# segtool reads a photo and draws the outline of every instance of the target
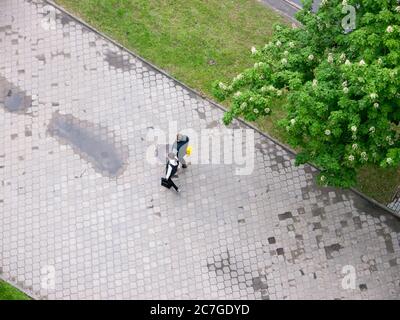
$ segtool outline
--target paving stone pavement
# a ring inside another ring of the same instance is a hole
[[[293,155],[261,134],[255,131],[255,167],[251,175],[236,175],[236,165],[190,165],[176,180],[185,188],[181,194],[162,188],[159,180],[164,171],[164,164],[151,165],[146,159],[149,132],[167,129],[172,120],[177,120],[179,129],[192,128],[197,131],[207,128],[222,129],[222,111],[168,77],[58,10],[54,11],[41,0],[0,0],[0,207],[0,275],[42,299],[324,299],[400,299],[400,221],[352,192],[318,187],[314,183],[315,169],[309,166],[295,167]],[[355,288],[342,288],[343,271],[350,272],[355,271]],[[234,122],[234,129],[247,128],[242,123]]]

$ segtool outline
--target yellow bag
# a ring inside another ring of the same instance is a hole
[[[191,155],[192,151],[192,147],[190,146],[188,146],[186,150],[186,153],[189,157]]]

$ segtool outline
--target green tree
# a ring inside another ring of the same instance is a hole
[[[296,159],[297,164],[312,162],[322,170],[318,178],[321,184],[342,187],[349,187],[355,185],[357,168],[368,163],[374,163],[383,166],[394,166],[400,163],[399,123],[400,119],[399,67],[400,63],[400,5],[397,0],[323,0],[318,11],[312,13],[312,0],[306,0],[302,9],[296,16],[301,23],[299,27],[276,25],[273,40],[260,49],[252,48],[251,52],[256,61],[255,65],[237,76],[228,84],[217,82],[213,84],[213,93],[220,100],[232,97],[232,106],[224,116],[224,122],[228,125],[236,116],[251,121],[270,115],[274,110],[273,101],[280,97],[284,98],[287,117],[278,123],[288,131],[289,144],[301,150]],[[355,10],[355,29],[345,31],[343,24],[350,4]]]

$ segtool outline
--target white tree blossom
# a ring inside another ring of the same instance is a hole
[[[365,161],[369,160],[368,159],[367,153],[365,151],[361,153],[361,158]]]
[[[220,82],[219,81],[219,85],[220,89],[225,90],[227,89],[227,87],[224,83]]]
[[[378,98],[378,95],[375,93],[371,93],[370,96],[371,99],[374,100]]]

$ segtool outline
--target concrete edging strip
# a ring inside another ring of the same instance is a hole
[[[26,289],[23,288],[19,285],[6,279],[0,274],[0,280],[1,280],[6,283],[22,292],[26,295],[33,300],[41,300],[37,297],[31,292]]]
[[[286,2],[291,6],[299,10],[303,9],[302,8],[301,6],[297,4],[292,1],[288,0],[282,0]]]

